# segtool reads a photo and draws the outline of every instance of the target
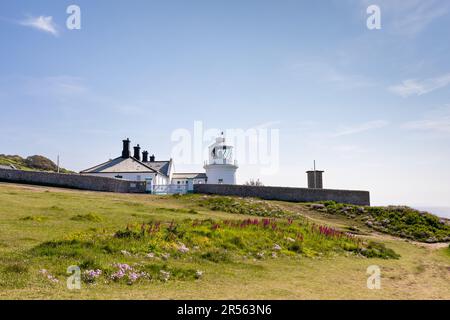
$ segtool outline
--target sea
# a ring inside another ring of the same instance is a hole
[[[411,206],[414,208],[418,210],[425,211],[429,212],[435,215],[440,217],[449,218],[450,220],[450,207],[429,206],[428,206]]]

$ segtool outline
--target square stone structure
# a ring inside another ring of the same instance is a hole
[[[323,189],[323,180],[322,175],[324,171],[314,170],[316,171],[312,170],[311,171],[307,171],[307,176],[308,188],[315,189]]]

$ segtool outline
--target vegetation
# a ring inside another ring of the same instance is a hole
[[[71,218],[71,220],[78,221],[82,221],[99,222],[103,220],[103,218],[102,217],[98,215],[93,213],[88,213],[90,214],[82,214],[76,215]]]
[[[251,186],[264,186],[264,185],[259,179],[253,180],[255,179],[250,179],[250,180],[244,183],[244,185]]]
[[[45,241],[30,250],[30,259],[39,258],[40,263],[48,265],[60,265],[60,261],[64,260],[66,264],[77,265],[86,269],[85,283],[92,283],[100,280],[104,283],[122,281],[130,285],[138,281],[166,281],[178,279],[186,280],[199,278],[202,271],[190,267],[178,268],[170,263],[172,259],[197,262],[207,261],[215,263],[229,263],[247,259],[276,259],[280,257],[314,257],[350,252],[370,258],[396,259],[400,256],[382,244],[371,241],[367,243],[357,238],[329,227],[303,221],[295,221],[291,219],[264,219],[227,220],[217,221],[210,219],[197,220],[187,219],[180,222],[170,222],[152,221],[140,224],[128,224],[125,229],[120,229],[113,233],[98,230],[71,235],[62,240]],[[77,215],[81,221],[100,221],[96,215]],[[63,274],[65,270],[56,268],[55,275]]]
[[[371,228],[378,231],[392,235],[417,241],[430,243],[450,241],[450,222],[446,219],[440,218],[427,212],[420,211],[404,206],[372,207],[364,207],[337,203],[333,201],[328,201],[318,204],[312,204],[311,208],[315,210],[334,215],[342,215],[352,219],[361,221]]]
[[[251,198],[243,198],[219,196],[205,196],[201,198],[196,198],[200,206],[215,211],[221,211],[229,213],[267,217],[287,217],[292,216],[292,212],[282,209],[277,205],[269,202]]]
[[[46,171],[57,172],[57,166],[54,162],[47,158],[43,156],[38,155],[30,156],[25,159],[17,155],[8,155],[0,154],[0,165],[12,166],[17,169],[22,170],[27,170]],[[70,173],[73,172],[63,168],[59,168],[61,173]]]
[[[319,214],[307,205],[247,199],[193,195],[179,196],[160,196],[100,193],[8,184],[0,184],[0,294],[0,298],[148,299],[182,299],[201,298],[206,299],[335,298],[391,298],[400,299],[413,298],[448,299],[450,248],[425,244],[420,246],[407,242],[368,233],[363,236],[349,235],[348,220],[341,215]],[[367,266],[378,265],[382,271],[382,290],[366,290]],[[81,270],[82,290],[68,290],[66,284],[68,266],[78,266]],[[236,211],[233,200],[250,208]],[[257,216],[258,211],[266,215],[269,211],[274,216]],[[216,209],[218,204],[225,210]]]

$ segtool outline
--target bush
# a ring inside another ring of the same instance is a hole
[[[227,252],[222,250],[211,250],[201,254],[201,258],[209,261],[217,263],[222,262],[227,262],[230,260],[229,256]]]
[[[371,258],[393,259],[399,259],[400,255],[395,252],[394,250],[387,248],[384,244],[372,241],[370,241],[367,246],[367,248],[365,248],[359,249],[359,253],[366,257]]]
[[[28,167],[44,171],[57,171],[57,166],[54,162],[47,158],[39,155],[33,155],[35,156],[30,156],[25,159],[25,162]]]
[[[72,217],[71,220],[78,221],[86,221],[95,222],[99,222],[103,220],[101,216],[97,215],[98,214],[88,213],[90,214],[86,214],[82,215],[80,214]]]
[[[20,218],[20,220],[25,221],[32,221],[41,222],[48,219],[47,217],[43,216],[25,216],[27,217]]]
[[[14,262],[16,263],[9,264],[5,266],[4,265],[3,271],[7,273],[10,273],[23,274],[28,272],[28,267],[26,264],[19,262]]]

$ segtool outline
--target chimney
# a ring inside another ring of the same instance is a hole
[[[134,149],[134,155],[133,157],[138,160],[140,161],[140,148],[139,143],[138,145],[133,147]]]
[[[151,157],[150,155],[150,162],[155,162],[155,157],[153,153]]]
[[[147,151],[143,151],[142,154],[142,162],[148,162],[148,153]]]
[[[122,154],[122,158],[129,158],[130,156],[130,141],[128,137],[126,140],[123,140],[123,147]]]

